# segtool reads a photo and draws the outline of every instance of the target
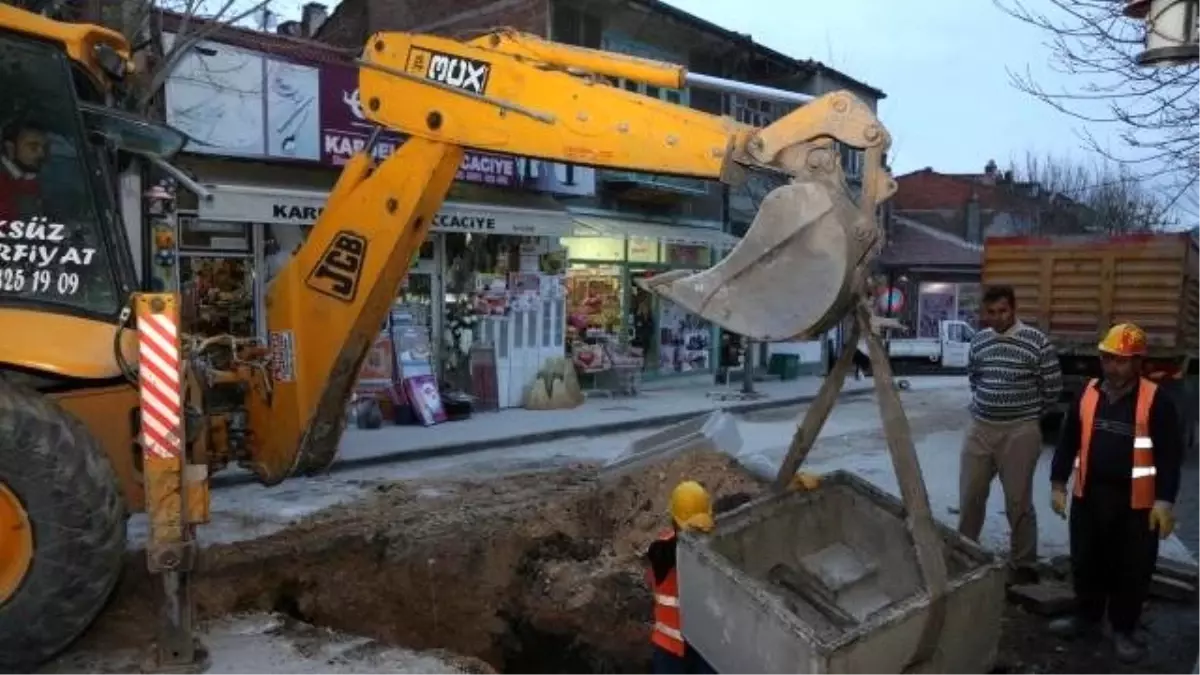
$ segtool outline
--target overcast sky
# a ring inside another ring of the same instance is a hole
[[[1064,76],[1050,70],[1046,34],[1005,14],[988,0],[668,0],[670,4],[731,30],[751,35],[754,40],[793,57],[820,61],[886,92],[878,112],[893,136],[892,167],[899,174],[928,166],[942,172],[979,172],[990,158],[1004,167],[1015,161],[1020,167],[1027,152],[1088,161],[1095,157],[1086,151],[1078,134],[1084,123],[1055,110],[1012,86],[1006,68],[1022,72],[1028,67],[1045,90],[1052,91],[1071,86]],[[1092,124],[1087,131],[1120,153],[1116,127]],[[274,0],[274,11],[297,17],[303,0]],[[1038,0],[1023,0],[1039,10],[1049,4]]]
[[[677,7],[738,32],[749,33],[756,41],[796,58],[814,58],[884,91],[888,97],[881,103],[879,114],[893,136],[893,167],[897,174],[929,166],[943,172],[979,172],[990,158],[1005,167],[1011,159],[1020,162],[1027,151],[1082,156],[1081,143],[1075,131],[1080,123],[1010,86],[1006,67],[1022,72],[1027,65],[1043,77],[1038,79],[1049,89],[1060,75],[1048,70],[1045,35],[1007,15],[988,0],[864,0],[836,2],[803,0],[786,3],[776,0],[666,0]],[[1108,136],[1106,129],[1092,129],[1094,135]],[[794,4],[795,10],[778,10],[786,4]]]

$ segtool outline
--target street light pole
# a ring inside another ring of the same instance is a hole
[[[742,393],[749,395],[754,393],[754,356],[753,352],[754,342],[748,338],[743,337],[743,344],[744,353],[743,360],[743,374]]]

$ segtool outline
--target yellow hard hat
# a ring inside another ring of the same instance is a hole
[[[1147,344],[1147,338],[1145,332],[1139,327],[1132,323],[1123,323],[1112,326],[1098,346],[1100,352],[1122,357],[1140,356],[1146,354]]]
[[[670,504],[670,513],[675,523],[680,529],[707,532],[713,528],[713,517],[711,500],[709,494],[705,488],[695,481],[688,480],[678,484],[671,493]]]

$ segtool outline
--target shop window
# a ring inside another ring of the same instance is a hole
[[[981,297],[981,288],[979,283],[958,283],[957,288],[957,303],[956,308],[957,318],[967,323],[975,329],[979,328],[979,316]]]
[[[566,305],[568,328],[567,341],[581,340],[587,338],[605,338],[615,342],[620,341],[622,324],[623,285],[621,268],[617,266],[580,263],[573,263],[566,274]]]
[[[919,293],[917,314],[918,338],[938,338],[940,322],[947,320],[961,320],[978,329],[978,322],[980,298],[980,287],[979,283],[924,282],[919,285]]]
[[[180,248],[195,250],[247,253],[251,252],[251,226],[247,223],[238,223],[203,221],[193,216],[180,214],[178,219],[180,231]]]
[[[575,260],[620,261],[625,260],[625,243],[623,239],[619,238],[589,237],[564,237],[560,241],[567,250],[569,258]]]
[[[658,368],[660,373],[674,372],[679,373],[706,371],[710,369],[712,327],[710,323],[698,316],[667,300],[660,300],[658,328],[659,335],[658,350]]]
[[[664,244],[664,262],[673,266],[696,268],[707,268],[711,263],[711,252],[708,247],[692,245],[676,244]]]

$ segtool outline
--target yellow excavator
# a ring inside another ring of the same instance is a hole
[[[192,338],[181,327],[177,294],[140,291],[116,198],[116,169],[129,154],[169,158],[187,139],[168,127],[123,113],[110,105],[134,72],[129,45],[120,35],[96,26],[61,23],[0,4],[0,124],[4,130],[0,171],[0,670],[33,668],[56,654],[85,630],[111,593],[121,569],[127,513],[148,513],[147,566],[162,578],[163,600],[157,628],[157,669],[188,668],[203,655],[193,637],[190,580],[196,553],[195,528],[208,519],[208,476],[233,463],[250,471],[265,485],[324,470],[334,463],[355,378],[411,261],[454,179],[466,147],[562,162],[738,183],[757,170],[788,179],[766,197],[745,239],[717,266],[697,274],[663,274],[646,286],[728,330],[761,341],[822,333],[853,309],[863,289],[864,270],[880,248],[876,209],[896,188],[882,160],[891,137],[865,104],[847,92],[826,93],[763,129],[626,91],[611,84],[616,77],[668,88],[684,88],[691,76],[684,67],[558,44],[520,33],[496,32],[467,42],[403,33],[376,33],[360,57],[360,95],[373,123],[409,136],[395,154],[375,164],[368,149],[348,162],[307,241],[273,281],[266,298],[268,339]],[[846,189],[837,143],[864,150],[866,170],[859,195]]]

